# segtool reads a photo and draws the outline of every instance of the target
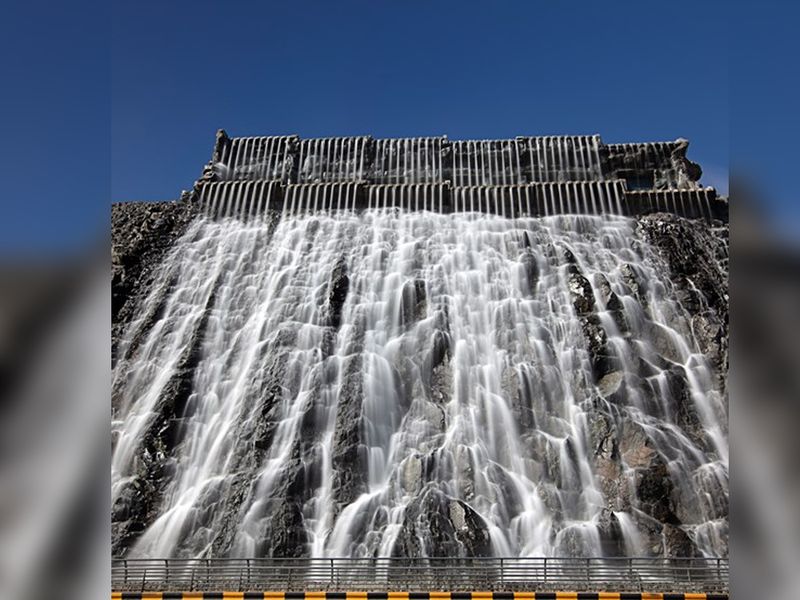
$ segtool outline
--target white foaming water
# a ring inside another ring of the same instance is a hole
[[[114,499],[124,495],[148,458],[161,450],[167,469],[154,518],[131,552],[146,557],[274,554],[274,514],[294,505],[293,522],[303,530],[304,545],[296,554],[315,556],[390,556],[409,525],[405,519],[413,503],[433,491],[472,509],[489,533],[489,553],[506,556],[603,555],[609,520],[614,522],[625,553],[649,553],[641,532],[649,523],[632,491],[643,456],[621,452],[618,496],[608,498],[601,481],[609,477],[593,432],[598,414],[606,415],[616,431],[647,438],[647,449],[663,458],[676,497],[687,507],[681,516],[685,530],[703,554],[725,554],[724,522],[715,512],[719,494],[728,495],[725,403],[691,334],[690,320],[672,294],[668,273],[655,251],[636,237],[630,218],[573,216],[510,219],[483,215],[370,210],[286,217],[276,222],[197,219],[163,265],[162,281],[130,327],[114,380],[119,400],[112,477]],[[190,368],[190,392],[179,412],[174,448],[149,448],[145,442],[164,411],[164,395],[181,370]],[[592,309],[606,333],[614,368],[597,383],[574,272],[586,277]],[[699,440],[681,427],[671,379],[680,372],[704,436]],[[626,324],[623,332],[608,305],[611,290]],[[433,540],[420,540],[420,555],[434,554]],[[648,285],[632,290],[631,274]]]

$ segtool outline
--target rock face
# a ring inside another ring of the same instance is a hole
[[[411,556],[423,556],[443,558],[486,556],[491,555],[490,539],[487,527],[482,518],[466,503],[451,497],[432,487],[428,487],[406,508],[402,530],[394,548],[394,555],[402,557]]]
[[[658,250],[669,266],[678,299],[692,317],[692,329],[701,349],[712,362],[720,390],[727,391],[728,356],[728,326],[728,279],[729,227],[727,223],[717,223],[715,227],[710,228],[704,223],[682,219],[673,215],[661,213],[638,217],[638,229],[641,236]]]
[[[138,202],[118,203],[112,204],[112,244],[111,248],[112,268],[112,364],[116,363],[118,343],[123,330],[131,319],[139,303],[149,292],[152,286],[156,268],[172,245],[184,232],[196,213],[196,205],[183,201],[168,202]]]
[[[675,336],[648,315],[648,301],[667,295],[677,300],[674,310],[688,315],[688,329],[679,333],[695,341],[708,362],[718,412],[726,410],[728,347],[727,224],[713,225],[660,213],[634,219],[635,242],[646,258],[668,268],[672,289],[656,289],[634,261],[621,265],[622,293],[603,276],[587,274],[572,251],[559,248],[570,311],[584,344],[574,361],[589,364],[587,380],[569,390],[548,378],[557,359],[543,369],[539,356],[496,375],[513,408],[521,439],[520,460],[542,474],[538,498],[562,529],[547,542],[560,554],[584,556],[596,551],[583,531],[568,524],[566,515],[587,501],[578,492],[556,493],[584,477],[577,462],[577,446],[587,446],[593,481],[605,502],[593,526],[604,555],[699,556],[700,527],[717,522],[717,535],[727,536],[727,479],[697,468],[687,486],[677,486],[668,455],[673,434],[684,436],[708,456],[717,453],[698,410]],[[347,347],[335,380],[323,368],[302,392],[309,400],[297,418],[301,433],[285,454],[282,474],[266,492],[254,484],[282,423],[279,416],[285,398],[300,395],[299,383],[291,377],[291,362],[306,330],[264,331],[261,349],[266,358],[247,388],[248,405],[255,407],[256,418],[241,421],[235,433],[238,447],[230,463],[231,479],[207,494],[194,518],[195,529],[181,533],[184,556],[224,556],[242,553],[242,536],[235,524],[253,520],[251,553],[260,556],[306,556],[313,541],[308,529],[323,468],[331,470],[329,497],[334,519],[346,508],[371,494],[367,473],[373,456],[367,454],[363,416],[365,398],[364,365],[368,315],[346,316],[348,299],[360,292],[343,252],[323,284],[306,290],[322,308],[319,346],[312,349],[324,359],[332,356],[345,319],[350,317]],[[450,464],[436,465],[436,452],[451,424],[447,410],[459,383],[454,381],[454,364],[463,358],[452,343],[450,308],[433,310],[425,280],[411,278],[401,290],[396,308],[399,326],[412,340],[419,323],[429,323],[431,335],[420,343],[424,357],[391,365],[404,416],[421,440],[396,481],[386,484],[402,488],[410,500],[394,524],[398,532],[391,553],[396,556],[465,557],[495,554],[489,523],[471,503],[477,494],[474,482],[487,473],[476,473],[474,456],[462,448]],[[137,313],[143,299],[153,293],[159,266],[197,214],[191,202],[115,204],[112,211],[113,362],[120,373],[143,337],[161,317],[159,309],[143,317]],[[112,509],[113,553],[127,553],[158,516],[165,489],[174,474],[175,456],[186,449],[184,417],[193,398],[192,377],[198,367],[212,307],[224,291],[215,286],[188,346],[166,385],[138,449],[136,473],[125,484]],[[566,394],[577,395],[586,416],[584,439],[540,435],[540,429],[566,419],[559,406]],[[522,294],[532,301],[545,302],[543,272],[529,246],[519,253]],[[335,384],[338,394],[329,457],[321,455],[321,389]],[[655,432],[632,417],[635,408],[654,414],[667,414],[681,432]],[[490,494],[520,495],[515,482],[494,473]],[[693,181],[697,178],[681,149],[675,150],[675,170]],[[436,480],[437,472],[459,474],[460,487],[453,489]],[[140,330],[119,353],[123,337],[136,316]],[[385,531],[391,518],[380,512],[368,526]],[[518,497],[505,510],[520,511],[529,499]],[[243,517],[252,498],[259,500],[258,511]],[[408,384],[417,368],[423,372],[416,384]],[[646,346],[639,355],[619,349]],[[217,530],[218,514],[230,515]],[[117,387],[111,404],[119,410]],[[693,495],[692,483],[701,491],[714,493]],[[538,381],[531,373],[545,373]]]
[[[112,205],[112,284],[112,365],[116,366],[121,339],[142,301],[152,291],[159,264],[184,232],[195,215],[195,207],[187,202],[176,202],[120,203]],[[174,441],[175,425],[188,394],[188,381],[196,361],[196,348],[182,359],[179,374],[169,382],[159,414],[139,453],[140,458],[137,476],[128,483],[112,507],[112,553],[121,553],[156,518],[159,498],[169,476],[169,454],[175,448]],[[112,414],[116,414],[120,402],[112,394]]]
[[[614,419],[612,415],[621,408],[616,400],[635,394],[648,403],[651,392],[644,386],[631,388],[631,378],[624,379],[618,365],[609,363],[605,330],[591,314],[584,319],[584,329],[598,382],[596,388],[605,402],[594,402],[590,419],[590,440],[595,453],[595,465],[601,488],[612,511],[632,510],[642,539],[642,551],[650,555],[699,556],[698,548],[687,533],[695,523],[710,519],[720,522],[720,535],[727,537],[727,502],[726,481],[703,484],[708,491],[717,488],[719,502],[707,507],[697,497],[698,489],[677,489],[665,458],[653,436],[631,419]],[[717,223],[715,227],[667,214],[660,213],[637,218],[636,231],[641,238],[657,251],[656,260],[663,260],[668,267],[674,289],[670,291],[690,317],[691,333],[710,365],[715,391],[712,396],[721,417],[727,407],[728,323],[727,224]],[[707,430],[698,413],[683,366],[673,364],[665,369],[662,376],[675,420],[682,431],[698,447],[714,455]],[[672,340],[656,326],[648,325],[646,330],[663,365],[678,360]],[[631,292],[642,299],[647,282],[640,280],[632,267],[626,275]],[[575,301],[576,309],[587,308],[592,298],[579,294]],[[631,469],[635,473],[630,485],[625,471]],[[642,365],[639,375],[646,376],[650,367]]]

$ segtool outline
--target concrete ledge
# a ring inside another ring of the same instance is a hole
[[[305,600],[728,600],[728,593],[676,593],[618,592],[112,592],[111,600]]]
[[[195,196],[200,211],[214,218],[229,217],[246,220],[271,211],[292,215],[338,211],[359,211],[375,209],[401,209],[407,211],[430,211],[444,214],[470,212],[492,214],[511,218],[562,215],[615,215],[630,216],[666,212],[692,219],[728,221],[728,200],[718,197],[714,189],[628,191],[623,180],[523,184],[519,185],[453,186],[448,182],[436,184],[369,184],[360,182],[297,184],[284,184],[272,180],[207,182],[199,186]]]
[[[200,182],[218,181],[273,180],[290,183],[362,182],[380,184],[404,183],[408,184],[452,182],[456,185],[501,185],[623,178],[630,181],[631,187],[699,189],[700,167],[685,157],[689,141],[681,139],[667,142],[604,144],[599,135],[529,136],[502,139],[450,140],[445,136],[388,139],[363,136],[301,139],[296,135],[284,136],[230,137],[221,129],[217,135],[211,159],[200,178]]]

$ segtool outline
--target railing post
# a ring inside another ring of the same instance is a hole
[[[169,563],[167,559],[164,560],[165,572],[165,587],[169,589],[170,583],[170,576]]]
[[[545,586],[547,585],[548,575],[548,568],[547,566],[548,562],[548,558],[544,556],[544,582]]]
[[[502,587],[504,584],[504,560],[501,556],[500,561],[500,581]]]
[[[330,560],[330,578],[329,589],[333,589],[334,587],[334,560],[332,557]]]
[[[252,587],[252,581],[251,564],[251,560],[249,557],[247,560],[247,585],[248,589]],[[246,590],[241,590],[244,591]]]
[[[638,587],[638,591],[642,592],[644,591],[644,587],[642,579],[641,574],[637,572],[634,575]],[[631,559],[631,562],[633,562],[633,559]]]
[[[628,572],[629,578],[631,585],[634,583],[633,564],[633,559],[630,557],[627,558],[628,566]]]
[[[591,592],[590,587],[590,581],[591,577],[590,572],[590,558],[586,558],[586,590]]]

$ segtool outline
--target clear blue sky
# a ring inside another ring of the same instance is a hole
[[[5,134],[15,142],[3,150],[4,212],[0,224],[0,248],[41,244],[58,247],[107,229],[110,201],[171,199],[192,184],[210,155],[215,130],[221,126],[233,135],[296,133],[305,137],[358,134],[398,136],[448,134],[452,139],[564,133],[599,133],[608,142],[690,138],[690,157],[703,164],[705,182],[726,191],[729,158],[729,102],[756,96],[760,91],[742,82],[729,88],[729,2],[629,2],[313,1],[152,1],[89,3],[85,9],[37,0],[18,8],[21,24],[4,18],[0,33],[8,84],[0,102],[7,119]],[[734,80],[741,62],[755,79],[775,89],[775,109],[796,107],[796,75],[775,62],[766,63],[739,49],[740,36],[734,36]],[[798,118],[781,118],[769,111],[754,118],[735,110],[744,132],[772,150],[790,146],[786,132],[796,133]],[[800,219],[797,206],[790,198],[789,169],[778,169],[764,157],[743,155],[761,176],[769,173],[771,209],[779,218]],[[742,24],[750,47],[796,50],[793,15],[783,15],[778,35],[748,11]]]
[[[55,251],[80,249],[99,240],[109,229],[110,175],[110,9],[101,1],[54,2],[47,0],[26,0],[5,4],[0,21],[0,54],[2,61],[0,87],[0,112],[3,122],[0,150],[0,200],[0,258],[42,253],[49,258]]]
[[[734,68],[730,89],[732,130],[731,139],[731,164],[737,176],[743,176],[754,186],[762,206],[773,225],[796,242],[800,241],[800,203],[798,199],[797,165],[800,158],[800,71],[797,66],[800,55],[800,37],[797,32],[800,21],[800,3],[780,0],[769,0],[749,5],[737,1],[732,17],[736,25],[732,33],[730,61]]]
[[[508,137],[521,134],[600,133],[606,141],[661,140],[683,136],[692,140],[691,156],[706,166],[707,182],[725,187],[728,159],[727,55],[725,28],[716,11],[692,9],[691,20],[679,2],[653,10],[648,2],[619,3],[613,12],[606,3],[516,2],[459,2],[197,2],[190,11],[179,3],[119,2],[114,11],[113,61],[112,194],[113,200],[166,199],[189,187],[210,155],[214,131],[221,126],[233,135],[298,134],[305,137],[362,134],[386,137],[443,134],[456,138]]]

